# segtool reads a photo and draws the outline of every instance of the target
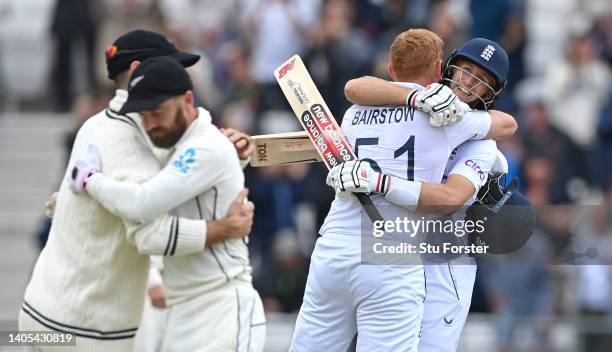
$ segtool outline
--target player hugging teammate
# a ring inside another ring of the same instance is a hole
[[[498,175],[507,173],[507,162],[492,140],[510,137],[516,130],[516,123],[512,117],[502,112],[489,110],[505,89],[509,62],[506,53],[497,43],[481,38],[470,40],[452,54],[442,67],[440,38],[431,31],[412,29],[398,35],[390,49],[389,72],[396,84],[365,76],[348,82],[345,88],[346,97],[355,104],[346,112],[342,129],[353,147],[360,147],[360,160],[345,162],[329,171],[327,182],[337,193],[313,253],[306,291],[293,338],[292,351],[312,351],[324,349],[346,350],[356,334],[355,348],[362,351],[455,351],[469,310],[476,271],[475,259],[469,255],[441,256],[423,256],[423,265],[361,265],[360,243],[352,235],[359,234],[360,207],[348,193],[366,193],[379,206],[403,208],[408,217],[420,212],[444,214],[455,220],[465,220],[465,209],[477,200],[483,201],[494,187],[501,196],[491,197],[485,205],[521,204],[527,210],[508,215],[502,222],[519,218],[533,220],[528,202],[516,191],[500,189]],[[375,111],[405,104],[417,109],[413,119],[382,124],[375,119],[353,119],[354,116],[373,116]],[[461,106],[457,98],[473,109],[462,116],[453,116]],[[523,240],[531,231],[529,225],[520,229]],[[499,224],[501,216],[490,210],[492,221]],[[429,113],[431,127],[426,125],[423,112]],[[465,236],[459,244],[465,246],[471,239]],[[380,179],[387,180],[381,188]],[[497,175],[489,181],[489,174]]]

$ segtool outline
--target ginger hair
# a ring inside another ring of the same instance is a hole
[[[442,60],[443,54],[443,40],[435,33],[425,29],[416,28],[418,29],[410,29],[399,34],[395,39],[390,48],[390,63],[398,81],[413,81],[417,78],[432,73],[437,62]]]

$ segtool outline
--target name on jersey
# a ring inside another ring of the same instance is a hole
[[[404,122],[413,121],[415,109],[409,107],[387,107],[383,108],[379,108],[356,111],[351,121],[351,125],[378,125]]]

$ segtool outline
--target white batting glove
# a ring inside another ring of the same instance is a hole
[[[430,115],[430,125],[434,127],[439,127],[458,122],[462,119],[463,115],[469,110],[469,106],[459,100],[449,87],[438,83],[429,84],[425,89],[418,91],[415,90],[408,95],[406,100],[406,104]]]
[[[509,168],[507,159],[505,157],[501,151],[497,150],[496,160],[495,161],[489,173],[493,175],[506,174],[508,173]]]
[[[341,192],[364,193],[368,194],[373,193],[384,193],[388,184],[388,176],[373,170],[368,162],[357,160],[343,162],[331,169],[326,180],[327,184],[334,188],[336,192]]]
[[[87,149],[87,150],[83,155],[76,159],[69,169],[68,175],[66,176],[69,187],[72,191],[80,193],[85,192],[88,179],[97,172],[101,170],[101,164],[97,147],[91,143]]]

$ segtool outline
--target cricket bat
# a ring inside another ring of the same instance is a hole
[[[295,55],[274,70],[274,74],[284,94],[300,123],[305,130],[328,169],[343,162],[357,159],[349,144],[318,90],[299,55]],[[362,193],[354,193],[372,222],[384,220],[368,195]]]
[[[321,157],[312,143],[306,131],[296,132],[251,136],[255,146],[255,152],[250,162],[251,166],[255,167],[313,162],[321,161]]]

